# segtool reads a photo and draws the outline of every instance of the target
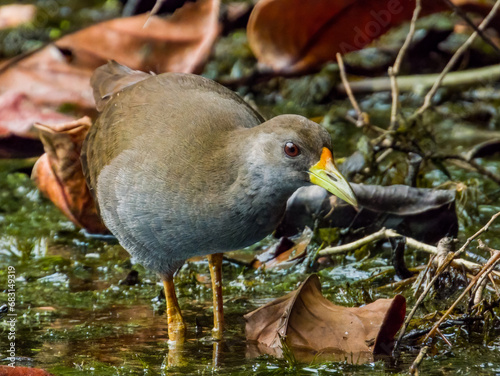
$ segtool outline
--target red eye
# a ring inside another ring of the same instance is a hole
[[[292,142],[287,142],[285,145],[284,150],[287,155],[291,157],[296,157],[300,154],[300,150],[298,146]]]

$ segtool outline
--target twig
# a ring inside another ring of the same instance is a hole
[[[453,162],[461,168],[469,169],[475,171],[480,174],[490,179],[497,184],[500,185],[500,176],[494,173],[476,162],[475,160],[469,159],[461,155],[450,155],[446,156],[439,156],[438,159],[449,160]]]
[[[477,282],[481,280],[484,274],[491,272],[496,265],[500,260],[500,252],[497,252],[492,256],[484,266],[482,270],[473,278],[465,290],[461,294],[444,314],[433,327],[423,340],[424,343],[426,343],[428,339],[434,336],[438,327],[449,315],[459,303],[476,284]]]
[[[472,86],[489,82],[496,82],[500,77],[500,64],[490,66],[448,73],[444,78],[440,87],[455,87]],[[397,82],[399,91],[415,91],[420,92],[429,88],[436,82],[440,74],[422,74],[424,75],[401,76],[397,77]],[[351,82],[350,86],[353,93],[371,93],[391,90],[391,83],[389,77],[378,77]],[[335,89],[341,93],[345,93],[345,87],[340,83]]]
[[[419,374],[419,367],[421,363],[426,355],[429,349],[429,346],[423,346],[420,351],[417,357],[411,366],[409,370],[410,374],[418,376]]]
[[[477,27],[463,10],[452,2],[451,0],[442,0],[457,14],[474,30],[478,33],[481,38],[493,48],[496,52],[500,54],[500,50],[496,44],[481,30]]]
[[[340,76],[345,89],[345,91],[353,107],[357,114],[358,120],[357,118],[356,125],[357,127],[361,127],[366,126],[368,122],[367,123],[368,116],[366,113],[362,112],[358,103],[352,92],[346,73],[341,53],[337,53],[336,56],[340,72]]]
[[[143,26],[143,28],[146,28],[148,25],[151,19],[151,17],[155,16],[160,10],[161,7],[166,0],[156,0],[155,4],[150,13],[146,21]]]
[[[484,316],[467,316],[454,320],[448,320],[440,325],[438,329],[443,330],[455,326],[468,325],[475,322],[484,320]],[[408,341],[417,339],[427,334],[432,329],[427,328],[425,329],[417,330],[413,330],[404,336],[403,340]]]
[[[393,230],[382,228],[382,229],[365,237],[353,242],[333,247],[327,247],[318,252],[318,256],[336,255],[354,251],[367,244],[380,240],[397,237],[404,237],[404,235],[402,235]],[[436,255],[438,251],[437,247],[424,243],[410,237],[405,237],[406,241],[406,244],[410,247],[431,254]],[[475,271],[482,269],[482,265],[463,259],[453,259],[452,262],[455,267],[464,267],[468,270]],[[500,272],[495,271],[494,274],[500,277]]]
[[[395,61],[394,65],[388,69],[388,73],[391,81],[392,103],[390,123],[388,130],[393,131],[397,128],[398,124],[397,120],[397,116],[399,104],[399,89],[396,78],[399,74],[402,61],[413,39],[415,33],[416,27],[416,22],[418,18],[419,14],[421,10],[421,0],[416,0],[416,4],[410,24],[410,28],[406,38],[403,45],[399,51]]]
[[[462,253],[469,246],[471,242],[483,233],[487,231],[489,227],[498,216],[500,216],[500,211],[490,218],[490,220],[483,227],[470,237],[466,241],[458,251],[449,254],[445,261],[437,271],[435,275],[426,287],[422,293],[417,300],[411,311],[408,315],[400,331],[398,338],[394,347],[394,352],[396,355],[399,346],[407,328],[417,309],[423,300],[427,295],[434,283],[445,269],[451,264],[455,257]]]
[[[437,333],[444,341],[450,348],[453,347],[451,343],[443,334],[438,327],[436,330]]]
[[[430,90],[427,94],[424,99],[424,104],[417,110],[416,115],[420,115],[428,109],[431,105],[432,100],[447,73],[453,68],[458,60],[462,55],[471,45],[479,34],[476,30],[467,40],[462,46],[460,46],[449,61]],[[478,30],[484,30],[488,24],[493,18],[495,14],[500,6],[500,0],[497,0],[488,15],[486,16],[478,27]]]

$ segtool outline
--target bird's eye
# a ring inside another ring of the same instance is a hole
[[[300,154],[300,150],[298,146],[292,142],[287,142],[284,147],[284,153],[290,157],[296,157]]]

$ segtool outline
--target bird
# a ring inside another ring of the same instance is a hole
[[[194,74],[169,72],[156,75],[131,69],[114,61],[110,61],[94,71],[91,81],[99,116],[89,131],[82,147],[81,160],[85,178],[105,225],[137,262],[158,274],[164,284],[169,342],[182,343],[185,339],[186,327],[176,295],[173,276],[186,260],[195,256],[207,256],[212,280],[214,312],[214,339],[223,337],[222,253],[253,245],[273,232],[284,215],[288,198],[300,187],[314,184],[318,185],[352,205],[357,205],[355,196],[349,184],[336,167],[331,150],[331,136],[322,126],[299,115],[280,115],[266,120],[237,94],[212,80]]]

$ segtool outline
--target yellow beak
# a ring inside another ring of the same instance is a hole
[[[320,186],[353,206],[357,206],[357,201],[351,187],[347,181],[338,170],[334,163],[332,155],[329,149],[323,148],[320,161],[309,169],[310,179],[312,183]]]

